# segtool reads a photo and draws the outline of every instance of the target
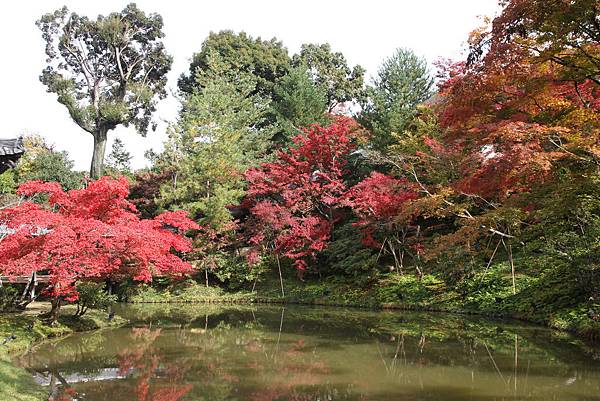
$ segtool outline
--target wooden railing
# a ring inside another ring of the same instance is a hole
[[[49,282],[49,275],[39,275],[35,272],[30,276],[0,276],[0,287],[5,285],[20,284],[25,284],[25,287],[18,303],[24,305],[36,299],[36,288],[38,284],[45,283]]]
[[[32,281],[32,276],[0,276],[0,283],[5,284],[28,284]],[[35,283],[49,283],[49,275],[35,275]]]

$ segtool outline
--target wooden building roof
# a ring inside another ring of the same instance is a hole
[[[14,168],[19,159],[25,152],[25,148],[21,137],[15,139],[0,139],[0,174],[9,169],[10,168]]]

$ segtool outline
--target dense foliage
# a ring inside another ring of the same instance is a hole
[[[196,223],[188,219],[184,211],[163,213],[152,219],[142,220],[137,217],[133,205],[127,200],[128,184],[125,178],[117,180],[105,177],[97,181],[90,182],[86,189],[63,191],[58,183],[46,183],[39,181],[31,181],[20,186],[17,194],[29,199],[14,206],[0,210],[0,224],[7,233],[0,243],[0,253],[4,256],[0,262],[0,272],[7,276],[30,276],[34,273],[48,274],[50,282],[45,292],[55,299],[77,300],[78,295],[76,283],[87,280],[109,280],[118,282],[130,277],[138,281],[149,282],[156,275],[181,275],[189,272],[192,267],[177,255],[191,250],[191,242],[178,233],[199,228]],[[43,204],[34,202],[41,194],[48,198]]]
[[[325,248],[331,235],[341,197],[346,189],[343,179],[347,162],[346,158],[354,146],[351,142],[349,120],[340,120],[327,128],[316,125],[294,139],[295,146],[286,151],[279,151],[276,162],[263,164],[258,168],[247,170],[245,177],[249,185],[246,203],[249,207],[252,218],[248,226],[253,232],[249,243],[258,245],[294,260],[295,267],[300,270],[305,270],[307,266],[306,257],[314,259],[317,253]]]
[[[293,66],[306,68],[315,85],[325,93],[328,111],[333,112],[338,108],[343,106],[348,102],[362,99],[364,93],[363,84],[365,71],[361,66],[357,65],[351,68],[348,64],[344,55],[340,52],[334,52],[329,44],[303,44],[299,53],[293,57]]]
[[[7,171],[0,175],[0,193],[8,196],[13,195],[19,185],[32,180],[39,180],[49,182],[58,182],[64,190],[79,189],[84,185],[85,179],[84,174],[73,170],[74,164],[69,155],[66,151],[58,151],[41,136],[29,134],[23,137],[23,141],[26,151],[23,157],[19,161],[14,169]],[[3,204],[0,197],[0,205]]]
[[[297,271],[301,281],[324,280],[376,295],[374,299],[429,307],[422,293],[462,309],[532,318],[548,322],[555,316],[570,316],[583,331],[598,332],[600,288],[600,35],[597,0],[501,0],[502,12],[470,35],[466,60],[437,62],[435,82],[430,65],[410,49],[399,49],[383,62],[370,84],[365,85],[362,66],[349,66],[345,56],[327,44],[305,44],[291,57],[281,42],[228,31],[211,33],[178,81],[181,109],[177,120],[170,125],[164,151],[152,154],[150,170],[129,174],[129,155],[118,141],[109,161],[113,175],[127,172],[133,182],[128,201],[124,179],[95,181],[86,190],[61,192],[78,187],[68,173],[71,167],[65,154],[28,155],[16,170],[0,175],[0,192],[11,194],[23,179],[41,179],[54,184],[26,183],[18,192],[28,196],[40,191],[50,195],[36,203],[27,202],[1,213],[18,232],[7,236],[0,247],[31,245],[62,232],[58,228],[68,224],[69,235],[90,235],[86,228],[94,227],[94,236],[114,229],[115,240],[105,239],[75,259],[36,260],[36,266],[57,271],[53,284],[57,295],[69,294],[75,277],[87,278],[89,266],[96,265],[93,278],[124,273],[106,261],[106,252],[137,267],[128,276],[148,281],[154,270],[187,274],[189,267],[171,254],[171,249],[188,252],[195,280],[253,290],[272,268],[279,270],[283,291],[283,277]],[[85,69],[70,70],[76,81],[60,78],[52,68],[42,75],[76,122],[91,131],[107,124],[104,105],[115,111],[109,125],[135,123],[146,129],[156,96],[164,95],[164,73],[171,63],[160,42],[162,21],[129,6],[121,17],[148,27],[152,35],[139,37],[144,52],[126,56],[130,61],[143,57],[160,66],[143,92],[145,101],[137,104],[121,91],[135,93],[146,60],[136,65],[131,84],[115,69],[108,78],[114,90],[104,93],[96,110],[72,100],[95,99],[87,86]],[[39,21],[50,44],[60,35],[59,54],[50,45],[49,56],[68,58],[61,68],[73,69],[81,59],[68,53],[70,40],[84,34],[89,40],[88,56],[99,50],[113,68],[120,48],[110,41],[131,31],[113,15],[96,22],[60,11]],[[89,208],[106,194],[114,192],[113,204],[122,216],[110,222],[91,214],[71,223],[68,208]],[[178,216],[187,228],[195,227],[193,243],[167,235],[160,224],[166,216]],[[122,257],[127,241],[141,241],[158,246]],[[133,108],[127,120],[114,110],[120,106]],[[19,263],[22,273],[31,273],[30,263]],[[39,227],[53,231],[32,237]],[[182,218],[185,210],[197,223]],[[135,203],[144,220],[133,213]],[[14,262],[20,253],[12,248]],[[173,238],[183,241],[174,247]],[[39,174],[50,170],[55,176]]]
[[[416,106],[428,100],[432,95],[433,80],[429,74],[426,60],[418,57],[413,51],[405,49],[398,49],[392,56],[383,62],[373,81],[373,85],[366,90],[368,95],[362,102],[362,110],[359,121],[372,131],[371,145],[378,150],[382,151],[393,142],[393,134],[402,134],[415,116]]]

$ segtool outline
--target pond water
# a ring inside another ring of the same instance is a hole
[[[16,361],[31,372],[37,382],[47,387],[50,400],[126,401],[243,400],[262,401],[306,400],[451,401],[460,400],[483,401],[520,400],[600,400],[600,350],[588,347],[569,336],[538,327],[452,315],[395,312],[375,312],[330,308],[290,307],[250,307],[232,308],[209,306],[165,305],[120,306],[118,313],[132,320],[129,327],[75,335],[41,344]]]

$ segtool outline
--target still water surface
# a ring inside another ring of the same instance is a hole
[[[336,400],[410,401],[600,400],[600,350],[585,346],[569,336],[533,326],[450,315],[394,312],[374,312],[328,308],[290,307],[260,307],[226,308],[210,306],[165,305],[121,306],[119,313],[133,321],[129,327],[76,335],[39,345],[16,362],[30,370],[36,381],[46,387],[51,400],[134,401],[234,400],[239,401]]]

